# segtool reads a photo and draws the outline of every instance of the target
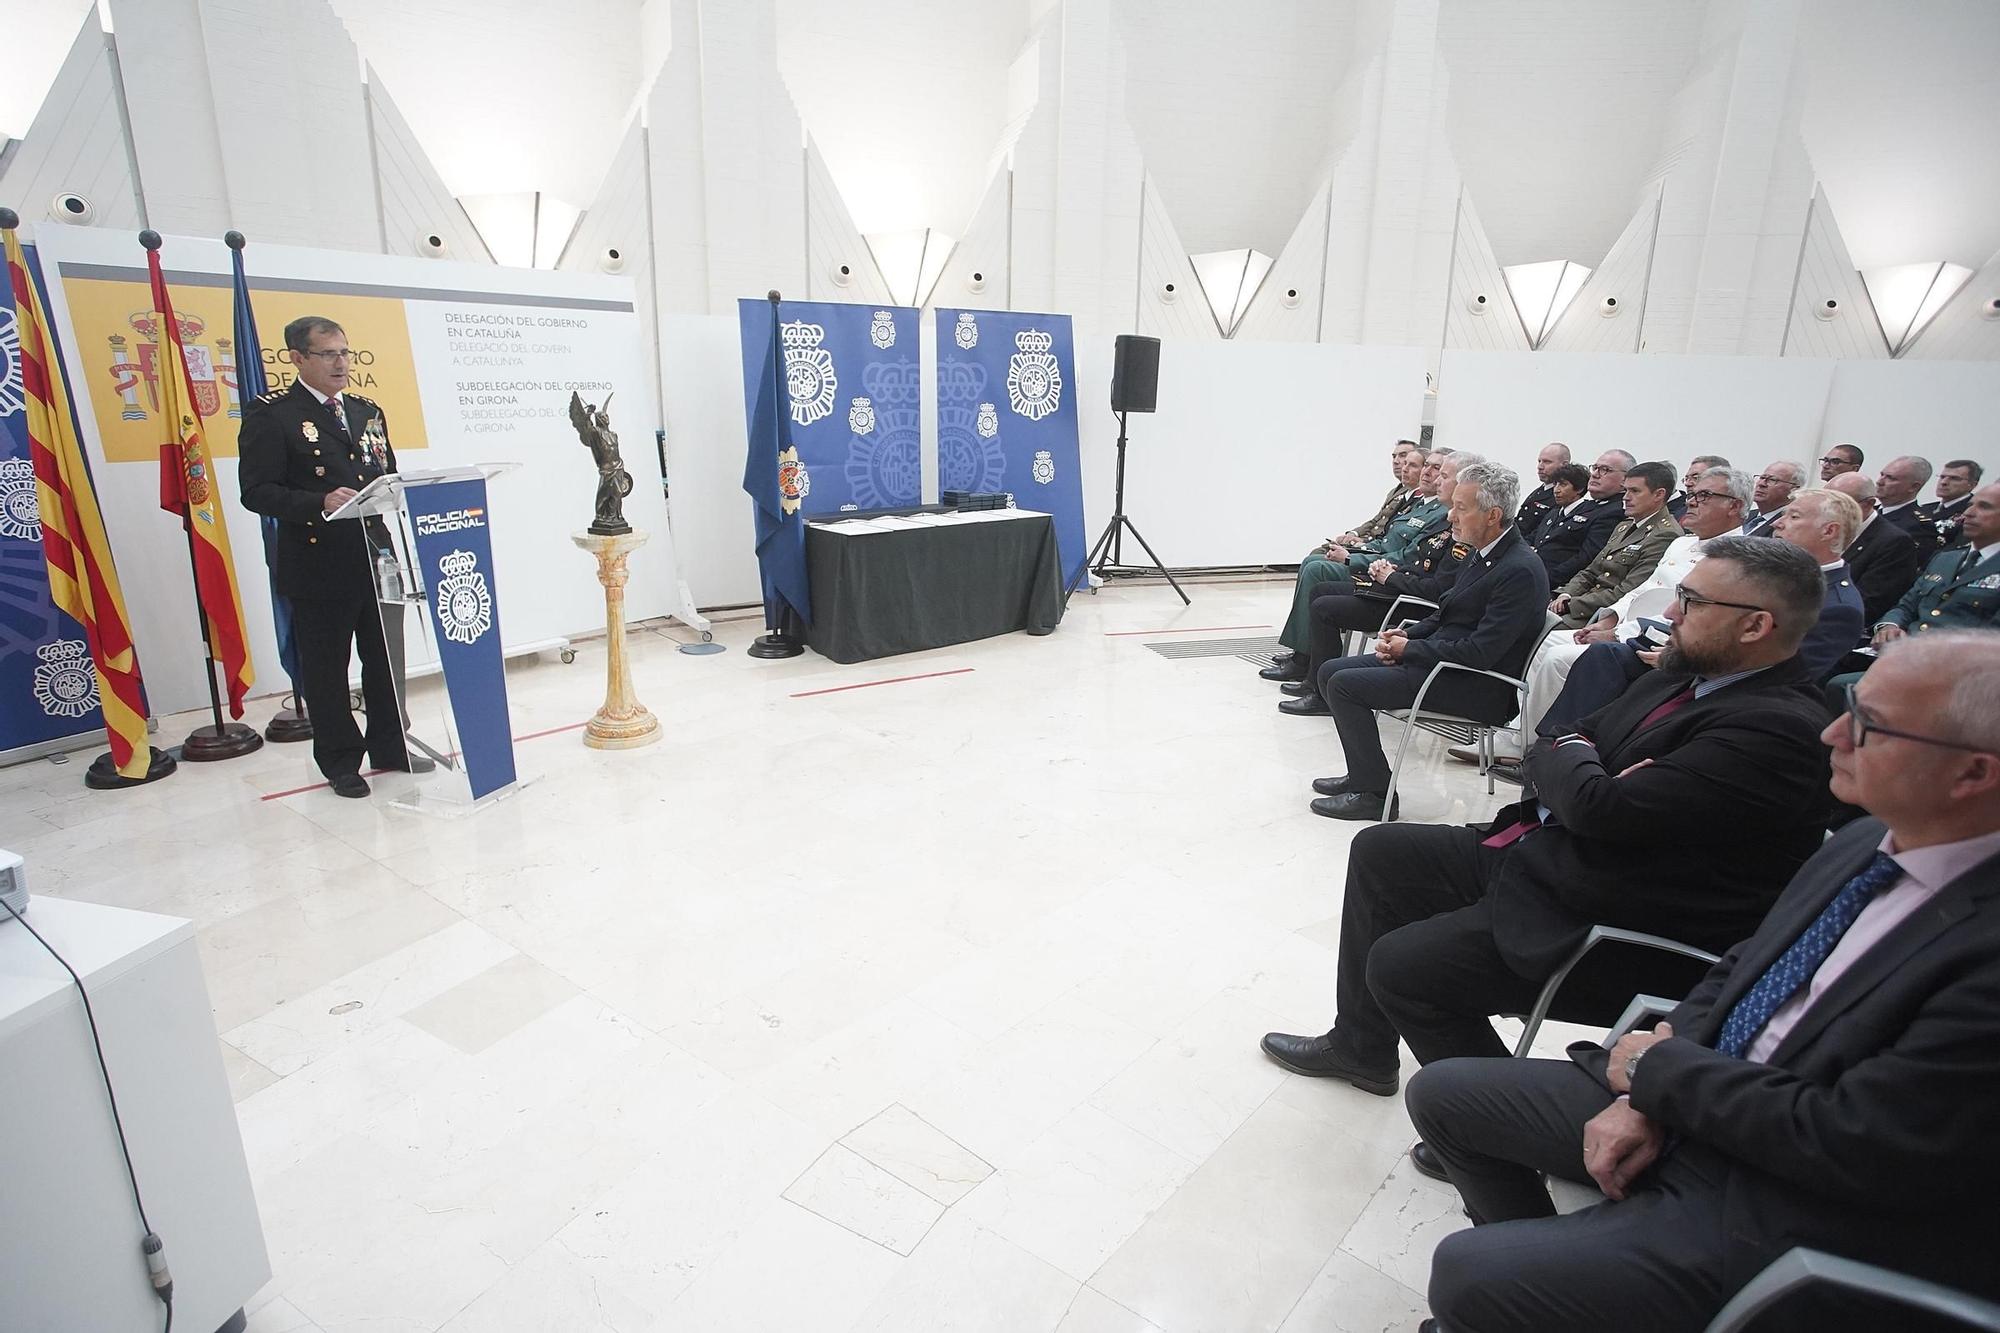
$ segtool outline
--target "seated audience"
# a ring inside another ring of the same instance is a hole
[[[1391,467],[1395,481],[1375,515],[1353,529],[1322,543],[1313,553],[1319,554],[1332,545],[1360,545],[1378,539],[1385,533],[1390,523],[1405,510],[1415,497],[1414,481],[1406,480],[1406,455],[1420,451],[1414,441],[1398,440],[1392,448]]]
[[[1856,500],[1864,514],[1860,532],[1843,553],[1863,602],[1866,625],[1874,625],[1903,596],[1919,574],[1916,545],[1905,531],[1883,520],[1875,505],[1876,483],[1862,472],[1849,472],[1836,477],[1827,486]]]
[[[1617,660],[1630,674],[1619,674],[1617,687],[1598,702],[1606,703],[1646,669],[1636,654],[1664,647],[1670,627],[1663,614],[1682,578],[1701,557],[1707,543],[1737,531],[1754,483],[1748,473],[1723,466],[1708,469],[1695,483],[1690,495],[1688,531],[1670,545],[1651,576],[1578,630],[1559,627],[1549,632],[1532,659],[1525,679],[1529,688],[1520,720],[1521,737],[1538,735],[1540,721],[1556,702],[1572,669],[1586,652],[1601,647],[1626,649]],[[1504,778],[1515,779],[1522,743],[1496,741],[1495,750],[1501,761],[1497,769]],[[1452,748],[1447,753],[1455,760],[1476,764],[1480,756],[1472,749]]]
[[[1913,537],[1920,566],[1925,565],[1940,547],[1936,526],[1925,521],[1919,497],[1923,488],[1931,479],[1932,467],[1928,460],[1914,456],[1903,456],[1894,459],[1882,468],[1877,480],[1877,501],[1883,519]]]
[[[1438,1333],[1570,1333],[1701,1329],[1750,1278],[1795,1245],[1822,1250],[1996,1298],[2000,1272],[1989,1260],[2000,1148],[1992,1123],[2000,1090],[2000,635],[1946,632],[1893,645],[1826,732],[1834,795],[1872,812],[1819,847],[1759,925],[1725,955],[1662,1024],[1626,1035],[1609,1051],[1580,1042],[1567,1059],[1449,1060],[1422,1069],[1408,1088],[1408,1110],[1476,1225],[1445,1238],[1433,1256],[1429,1297]],[[1673,808],[1658,818],[1680,845],[1657,852],[1691,881],[1727,864],[1709,836],[1748,824],[1745,812],[1703,819]],[[1599,1185],[1609,1201],[1558,1217],[1542,1173]],[[1793,1327],[1902,1327],[1860,1318],[1851,1295]]]
[[[1918,506],[1923,521],[1935,528],[1941,549],[1957,545],[1962,538],[1960,527],[1971,496],[1983,474],[1982,466],[1974,460],[1961,459],[1946,462],[1938,472],[1935,490],[1936,502]]]
[[[1534,533],[1522,533],[1541,560],[1549,576],[1551,590],[1561,586],[1595,558],[1623,517],[1623,489],[1625,472],[1636,460],[1623,450],[1609,450],[1589,468],[1585,496],[1547,513]]]
[[[1820,481],[1829,483],[1838,476],[1858,473],[1866,458],[1861,448],[1850,444],[1837,444],[1830,447],[1820,461]]]
[[[1547,610],[1562,617],[1562,625],[1575,630],[1588,622],[1600,610],[1617,601],[1651,574],[1669,545],[1682,535],[1682,530],[1665,508],[1674,477],[1666,463],[1641,463],[1627,471],[1623,483],[1624,516],[1596,557],[1558,588]]]
[[[1373,710],[1408,707],[1440,661],[1517,676],[1541,634],[1544,577],[1540,562],[1511,525],[1519,500],[1517,474],[1495,464],[1482,462],[1460,472],[1450,501],[1453,534],[1474,552],[1460,565],[1456,581],[1433,614],[1412,626],[1384,630],[1371,653],[1329,661],[1320,670],[1315,681],[1335,720],[1348,767],[1344,777],[1315,780],[1314,813],[1336,818],[1362,820],[1383,818],[1390,773]],[[1502,681],[1449,671],[1426,694],[1426,707],[1498,723],[1510,719],[1516,710],[1515,692]]]
[[[1685,610],[1667,609],[1674,628],[1661,667],[1565,737],[1537,742],[1526,759],[1526,796],[1484,828],[1390,824],[1361,831],[1350,848],[1338,949],[1336,1023],[1322,1036],[1265,1035],[1267,1056],[1295,1073],[1336,1078],[1385,1097],[1398,1087],[1398,1034],[1422,1064],[1453,1056],[1505,1056],[1489,1015],[1529,1012],[1543,983],[1596,923],[1663,934],[1719,953],[1752,931],[1790,876],[1820,844],[1826,804],[1826,754],[1818,739],[1828,715],[1796,653],[1822,602],[1824,580],[1813,558],[1783,542],[1719,539],[1678,588]],[[1581,997],[1615,1015],[1629,994]]]
[[[1682,479],[1681,486],[1668,503],[1668,510],[1677,522],[1684,523],[1689,497],[1700,478],[1711,468],[1727,468],[1731,465],[1726,458],[1718,455],[1699,455],[1692,460]]]
[[[1756,478],[1751,509],[1746,515],[1740,536],[1770,536],[1777,517],[1796,490],[1804,484],[1804,468],[1800,463],[1789,460],[1777,460],[1768,464]]]
[[[1962,516],[1967,545],[1935,553],[1926,570],[1898,603],[1874,627],[1871,646],[1878,651],[1898,639],[1948,629],[1991,629],[2000,623],[2000,482],[1978,490]],[[1828,682],[1827,699],[1834,700],[1868,668],[1866,657],[1859,655],[1844,664],[1852,669]]]
[[[1558,505],[1552,483],[1557,469],[1571,462],[1571,454],[1566,444],[1552,443],[1543,447],[1538,453],[1536,468],[1539,485],[1524,500],[1515,517],[1515,525],[1523,535],[1532,534],[1543,516]]]
[[[1267,672],[1267,679],[1300,679],[1304,672],[1308,609],[1313,592],[1328,581],[1351,585],[1354,573],[1365,570],[1370,561],[1385,553],[1396,559],[1425,534],[1445,525],[1444,504],[1437,497],[1437,469],[1446,451],[1434,451],[1427,456],[1413,449],[1404,455],[1404,474],[1412,489],[1411,501],[1387,526],[1383,537],[1371,545],[1351,547],[1333,540],[1302,562],[1296,577],[1292,609],[1278,637],[1288,654],[1279,658]]]
[[[1351,585],[1327,584],[1316,590],[1309,611],[1310,630],[1306,672],[1300,680],[1284,682],[1279,688],[1290,698],[1280,703],[1280,711],[1296,715],[1325,715],[1328,711],[1315,686],[1320,666],[1344,653],[1343,640],[1348,631],[1377,632],[1399,597],[1410,596],[1435,604],[1456,581],[1458,567],[1471,551],[1448,527],[1424,540],[1398,565],[1381,559],[1370,566],[1367,581]],[[1485,458],[1462,450],[1446,458],[1439,472],[1440,494],[1449,495],[1461,470]],[[1421,619],[1422,607],[1411,606],[1407,619]]]

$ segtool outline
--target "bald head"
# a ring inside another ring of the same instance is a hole
[[[1822,736],[1832,750],[1833,792],[1840,799],[1862,806],[1886,822],[1901,849],[1908,850],[2000,831],[2000,636],[1986,630],[1932,631],[1892,641],[1854,688],[1852,714],[1837,718]],[[1875,729],[1859,747],[1852,742],[1856,719]]]
[[[1839,474],[1826,483],[1826,488],[1845,495],[1857,502],[1865,515],[1872,510],[1877,488],[1875,481],[1861,471]]]

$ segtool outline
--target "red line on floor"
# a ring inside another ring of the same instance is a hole
[[[516,743],[584,728],[588,722],[580,722],[516,736],[512,739]],[[288,790],[266,794],[259,798],[263,801],[270,801],[329,787],[331,783],[321,782]],[[363,773],[362,777],[374,777],[391,770],[372,769]],[[448,757],[456,759],[459,753],[453,750]]]
[[[1177,633],[1190,633],[1230,631],[1273,628],[1268,624],[1247,625],[1212,627],[1175,627],[1157,630],[1105,632],[1106,637],[1138,636]]]
[[[845,685],[795,693],[788,697],[803,698],[876,686],[971,673],[973,668],[955,669]]]

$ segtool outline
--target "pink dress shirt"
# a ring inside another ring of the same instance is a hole
[[[1901,879],[1872,897],[1808,983],[1776,1011],[1745,1053],[1745,1059],[1765,1063],[1810,1008],[1853,964],[1938,894],[1946,885],[2000,851],[2000,830],[1968,839],[1905,852],[1895,850],[1893,833],[1885,833],[1879,850],[1892,856],[1905,871]]]

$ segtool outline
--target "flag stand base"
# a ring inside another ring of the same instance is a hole
[[[97,790],[114,790],[145,785],[171,775],[179,766],[173,757],[157,747],[149,747],[150,753],[149,769],[145,776],[137,778],[127,778],[118,773],[111,755],[108,751],[97,758],[87,771],[84,779],[86,787]]]
[[[754,639],[746,651],[750,657],[764,659],[780,659],[796,657],[804,653],[804,645],[797,640],[781,634],[767,634]]]
[[[207,762],[229,759],[253,752],[263,746],[265,740],[255,729],[240,723],[228,722],[217,726],[212,724],[195,728],[181,745],[181,759],[190,762]]]
[[[295,704],[276,714],[263,731],[264,739],[274,743],[291,743],[312,740],[314,734],[312,724],[308,717]]]

